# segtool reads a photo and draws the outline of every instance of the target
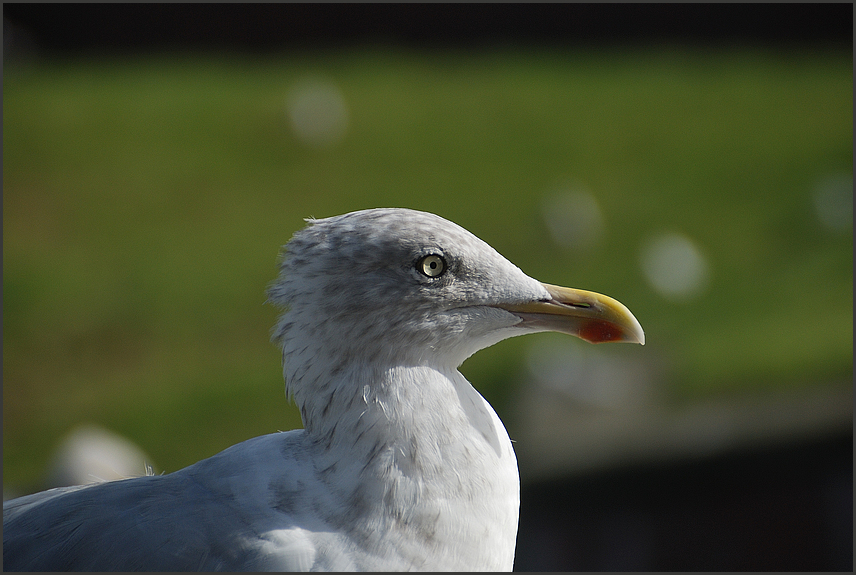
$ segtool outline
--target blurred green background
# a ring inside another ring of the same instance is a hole
[[[3,491],[19,494],[39,488],[52,451],[70,428],[92,421],[130,438],[151,455],[158,470],[173,471],[250,437],[301,426],[296,410],[284,397],[279,354],[268,338],[277,311],[265,303],[265,287],[275,278],[278,251],[307,216],[323,217],[369,207],[402,206],[434,212],[467,228],[538,280],[607,293],[629,306],[646,330],[647,346],[620,347],[611,353],[647,364],[660,403],[682,405],[719,397],[770,397],[784,390],[817,386],[852,387],[852,55],[840,51],[662,47],[646,49],[545,49],[418,50],[370,48],[295,51],[261,56],[189,53],[118,57],[45,58],[8,63],[4,71],[3,276]],[[535,335],[503,342],[470,358],[461,369],[506,420],[512,421],[528,342]],[[680,238],[676,251],[690,256],[687,265],[657,258],[657,240]],[[684,290],[670,292],[653,277],[665,267],[689,282]]]

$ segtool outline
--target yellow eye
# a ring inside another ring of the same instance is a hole
[[[446,269],[446,262],[441,256],[431,254],[421,259],[417,266],[418,269],[427,276],[433,278],[438,277],[444,273]]]

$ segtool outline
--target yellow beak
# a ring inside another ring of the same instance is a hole
[[[546,284],[542,284],[550,294],[551,299],[514,304],[497,305],[523,319],[522,326],[541,331],[555,331],[577,336],[591,343],[616,342],[624,342],[645,344],[644,330],[628,308],[613,298],[597,293]]]

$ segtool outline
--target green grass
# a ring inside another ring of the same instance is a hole
[[[404,206],[435,212],[470,229],[538,280],[604,292],[628,304],[645,328],[649,344],[623,353],[648,355],[670,366],[660,384],[676,399],[852,379],[852,227],[837,234],[823,228],[813,214],[812,189],[827,173],[852,173],[852,55],[844,52],[780,53],[757,51],[518,51],[414,53],[379,49],[288,54],[278,57],[167,55],[130,59],[44,61],[7,67],[4,74],[3,279],[4,487],[34,486],[57,440],[78,422],[93,420],[130,437],[153,455],[160,468],[172,471],[253,435],[300,426],[296,411],[284,398],[278,354],[267,338],[277,312],[265,303],[264,287],[276,276],[276,253],[307,216],[321,217],[375,206]],[[664,300],[647,285],[638,263],[642,243],[664,229],[688,234],[708,257],[712,272],[709,289],[696,300],[679,304]],[[328,150],[305,149],[291,134],[284,107],[289,87],[310,74],[335,80],[349,104],[350,125],[342,145]],[[607,233],[600,245],[578,254],[553,244],[541,217],[541,201],[552,188],[571,179],[591,189],[603,211]],[[471,358],[462,369],[503,412],[513,385],[520,385],[520,359],[532,336],[502,343]]]

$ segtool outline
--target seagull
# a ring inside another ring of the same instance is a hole
[[[51,490],[11,500],[3,508],[3,569],[58,571],[323,570],[512,570],[519,512],[519,478],[516,458],[507,431],[494,410],[456,368],[473,353],[509,337],[548,330],[571,334],[589,342],[645,342],[640,323],[623,304],[605,295],[541,283],[528,276],[474,234],[436,215],[407,209],[384,208],[358,211],[324,219],[313,219],[286,244],[278,278],[268,290],[269,301],[284,310],[271,337],[282,348],[286,392],[299,408],[305,429],[257,436],[176,472]]]

